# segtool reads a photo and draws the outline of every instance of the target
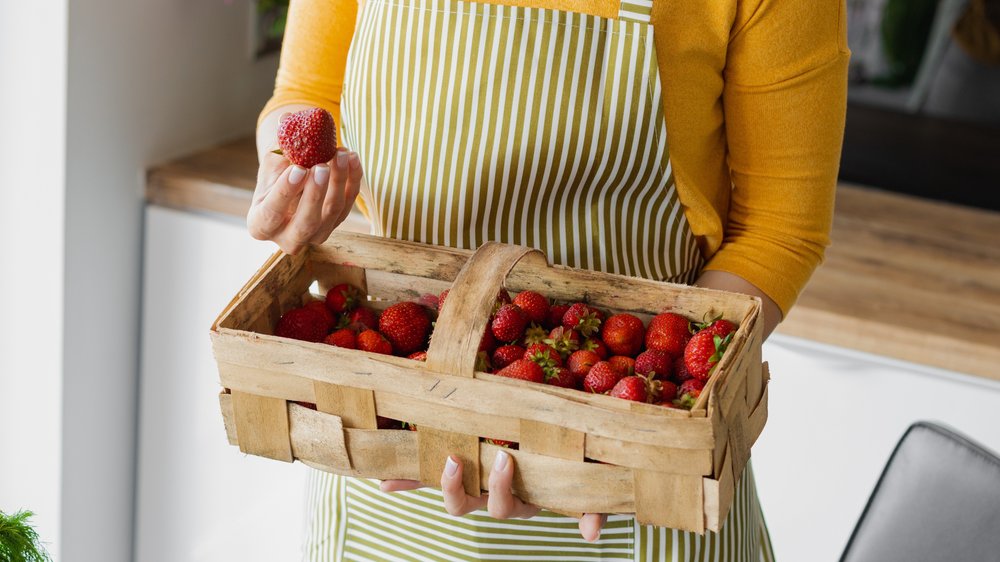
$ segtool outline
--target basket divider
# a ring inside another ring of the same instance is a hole
[[[364,429],[377,429],[377,424],[374,394],[372,390],[349,387],[314,380],[313,384],[317,407],[319,411],[336,415],[340,417],[345,427]]]
[[[292,463],[293,459],[290,441],[289,426],[286,401],[278,398],[264,397],[237,391],[232,391],[232,401],[236,430],[240,450],[245,453]]]
[[[704,532],[705,519],[703,515],[703,477],[695,475],[686,475],[639,469],[633,469],[636,518],[640,523],[672,528],[678,528],[700,533]]]

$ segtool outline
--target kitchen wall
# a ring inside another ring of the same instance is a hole
[[[4,272],[0,287],[6,316],[0,332],[5,351],[0,357],[0,427],[0,450],[20,460],[0,462],[0,508],[23,505],[38,510],[42,534],[64,562],[131,560],[135,469],[140,267],[144,170],[151,164],[253,131],[256,114],[269,94],[277,60],[254,62],[249,55],[250,2],[217,0],[62,0],[43,2],[4,2],[0,8],[0,123],[0,147],[5,154],[0,173],[5,201],[0,206],[0,232],[16,264],[39,264],[28,271]]]

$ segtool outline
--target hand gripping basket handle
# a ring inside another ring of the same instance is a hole
[[[509,273],[520,260],[530,254],[547,266],[544,253],[527,247],[488,242],[480,247],[465,264],[453,283],[446,300],[448,305],[440,311],[427,354],[427,368],[446,376],[473,377],[478,349],[498,293]],[[420,480],[426,484],[437,487],[448,455],[461,459],[463,467],[463,486],[468,494],[477,497],[481,495],[479,436],[445,431],[421,425],[417,430],[418,439]]]

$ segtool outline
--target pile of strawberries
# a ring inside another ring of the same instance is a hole
[[[538,292],[524,291],[512,298],[501,288],[479,347],[476,369],[506,377],[608,395],[622,399],[691,409],[738,327],[722,318],[698,324],[678,314],[666,312],[653,317],[647,326],[639,317],[626,313],[610,315],[585,303],[554,304]],[[446,306],[448,291],[424,299],[427,305],[404,301],[390,306],[380,314],[363,304],[368,300],[361,290],[347,283],[330,288],[324,301],[314,301],[283,314],[276,327],[274,335],[424,361],[436,311]]]

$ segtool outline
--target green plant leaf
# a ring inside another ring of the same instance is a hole
[[[0,511],[0,562],[51,562],[50,556],[41,544],[37,533],[28,521],[34,514],[29,511],[22,510],[10,516]]]

